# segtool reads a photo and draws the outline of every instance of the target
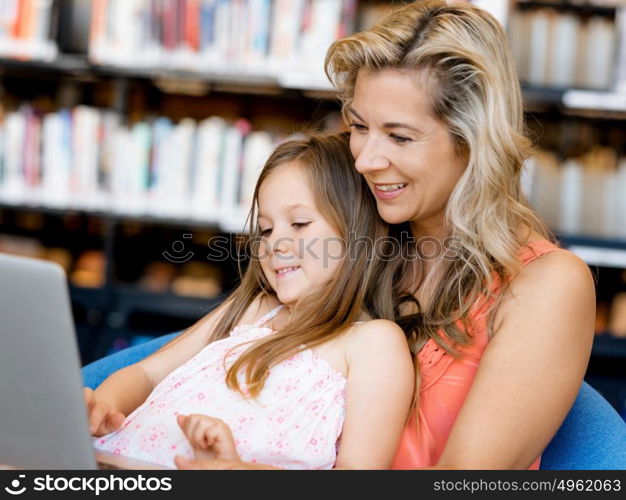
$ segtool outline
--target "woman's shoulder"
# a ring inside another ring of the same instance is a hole
[[[547,283],[556,286],[560,285],[557,281],[563,278],[562,283],[566,284],[572,281],[580,280],[593,282],[590,270],[587,264],[572,252],[560,247],[544,238],[534,238],[526,243],[521,249],[519,254],[523,264],[522,268],[511,280],[511,285],[518,288],[534,288]]]
[[[510,281],[496,314],[496,322],[504,320],[509,315],[521,315],[528,316],[538,304],[575,304],[592,314],[595,306],[595,289],[594,280],[590,270],[586,263],[576,255],[545,240],[536,240],[527,245],[526,258],[523,266]],[[558,308],[553,312],[558,315]]]
[[[523,238],[524,242],[518,252],[518,257],[522,265],[521,271],[511,278],[510,282],[515,283],[519,286],[532,286],[542,281],[541,276],[545,271],[549,272],[551,279],[559,275],[571,275],[590,274],[588,267],[584,261],[571,252],[554,243],[538,232],[529,230]]]
[[[532,232],[528,238],[524,242],[518,251],[517,256],[522,265],[527,265],[542,256],[557,252],[565,252],[566,250],[562,249],[556,244],[550,241],[538,233]]]

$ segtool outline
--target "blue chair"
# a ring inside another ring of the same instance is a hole
[[[137,362],[151,354],[157,350],[162,346],[180,334],[182,332],[177,332],[170,334],[158,337],[150,341],[126,348],[120,351],[95,361],[87,365],[82,368],[83,381],[85,386],[94,389],[100,385],[107,377],[115,371]]]
[[[626,470],[626,424],[609,403],[594,389],[584,381],[573,406],[559,430],[542,455],[541,469],[550,470]],[[175,333],[160,337],[146,343],[131,347],[87,365],[82,369],[85,386],[95,388],[114,371],[141,360],[178,335]]]

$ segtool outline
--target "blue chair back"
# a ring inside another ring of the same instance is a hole
[[[106,378],[114,372],[120,369],[135,363],[146,357],[154,352],[181,333],[180,332],[170,334],[158,337],[153,340],[129,347],[93,362],[83,367],[82,372],[84,386],[94,389],[100,385]]]
[[[594,389],[584,381],[573,406],[559,430],[542,455],[541,469],[554,470],[626,470],[626,423],[609,403]]]

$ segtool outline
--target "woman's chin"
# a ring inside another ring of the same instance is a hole
[[[383,221],[389,224],[400,224],[405,222],[409,219],[406,215],[396,210],[380,210],[379,206],[379,214]]]

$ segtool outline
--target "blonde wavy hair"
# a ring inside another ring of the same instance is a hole
[[[353,97],[359,71],[375,72],[388,69],[414,73],[417,82],[426,82],[434,116],[448,128],[457,150],[467,158],[467,168],[455,187],[447,203],[446,218],[447,236],[457,238],[456,258],[441,264],[441,272],[422,277],[403,298],[413,297],[419,287],[433,291],[411,316],[397,314],[395,319],[404,327],[413,353],[419,352],[430,337],[449,353],[458,354],[456,347],[470,343],[469,330],[472,326],[469,319],[472,308],[482,296],[494,298],[490,312],[494,310],[503,287],[520,268],[518,253],[525,241],[520,229],[534,230],[551,239],[550,233],[526,201],[521,188],[521,177],[524,161],[532,149],[525,133],[522,96],[505,33],[499,23],[486,11],[468,4],[451,4],[438,0],[414,1],[399,9],[371,28],[335,42],[328,51],[325,66],[328,77],[339,90],[345,118]],[[405,278],[410,268],[406,262],[396,264],[397,279]],[[493,317],[490,313],[489,332],[491,336]],[[445,340],[437,334],[443,329]]]

